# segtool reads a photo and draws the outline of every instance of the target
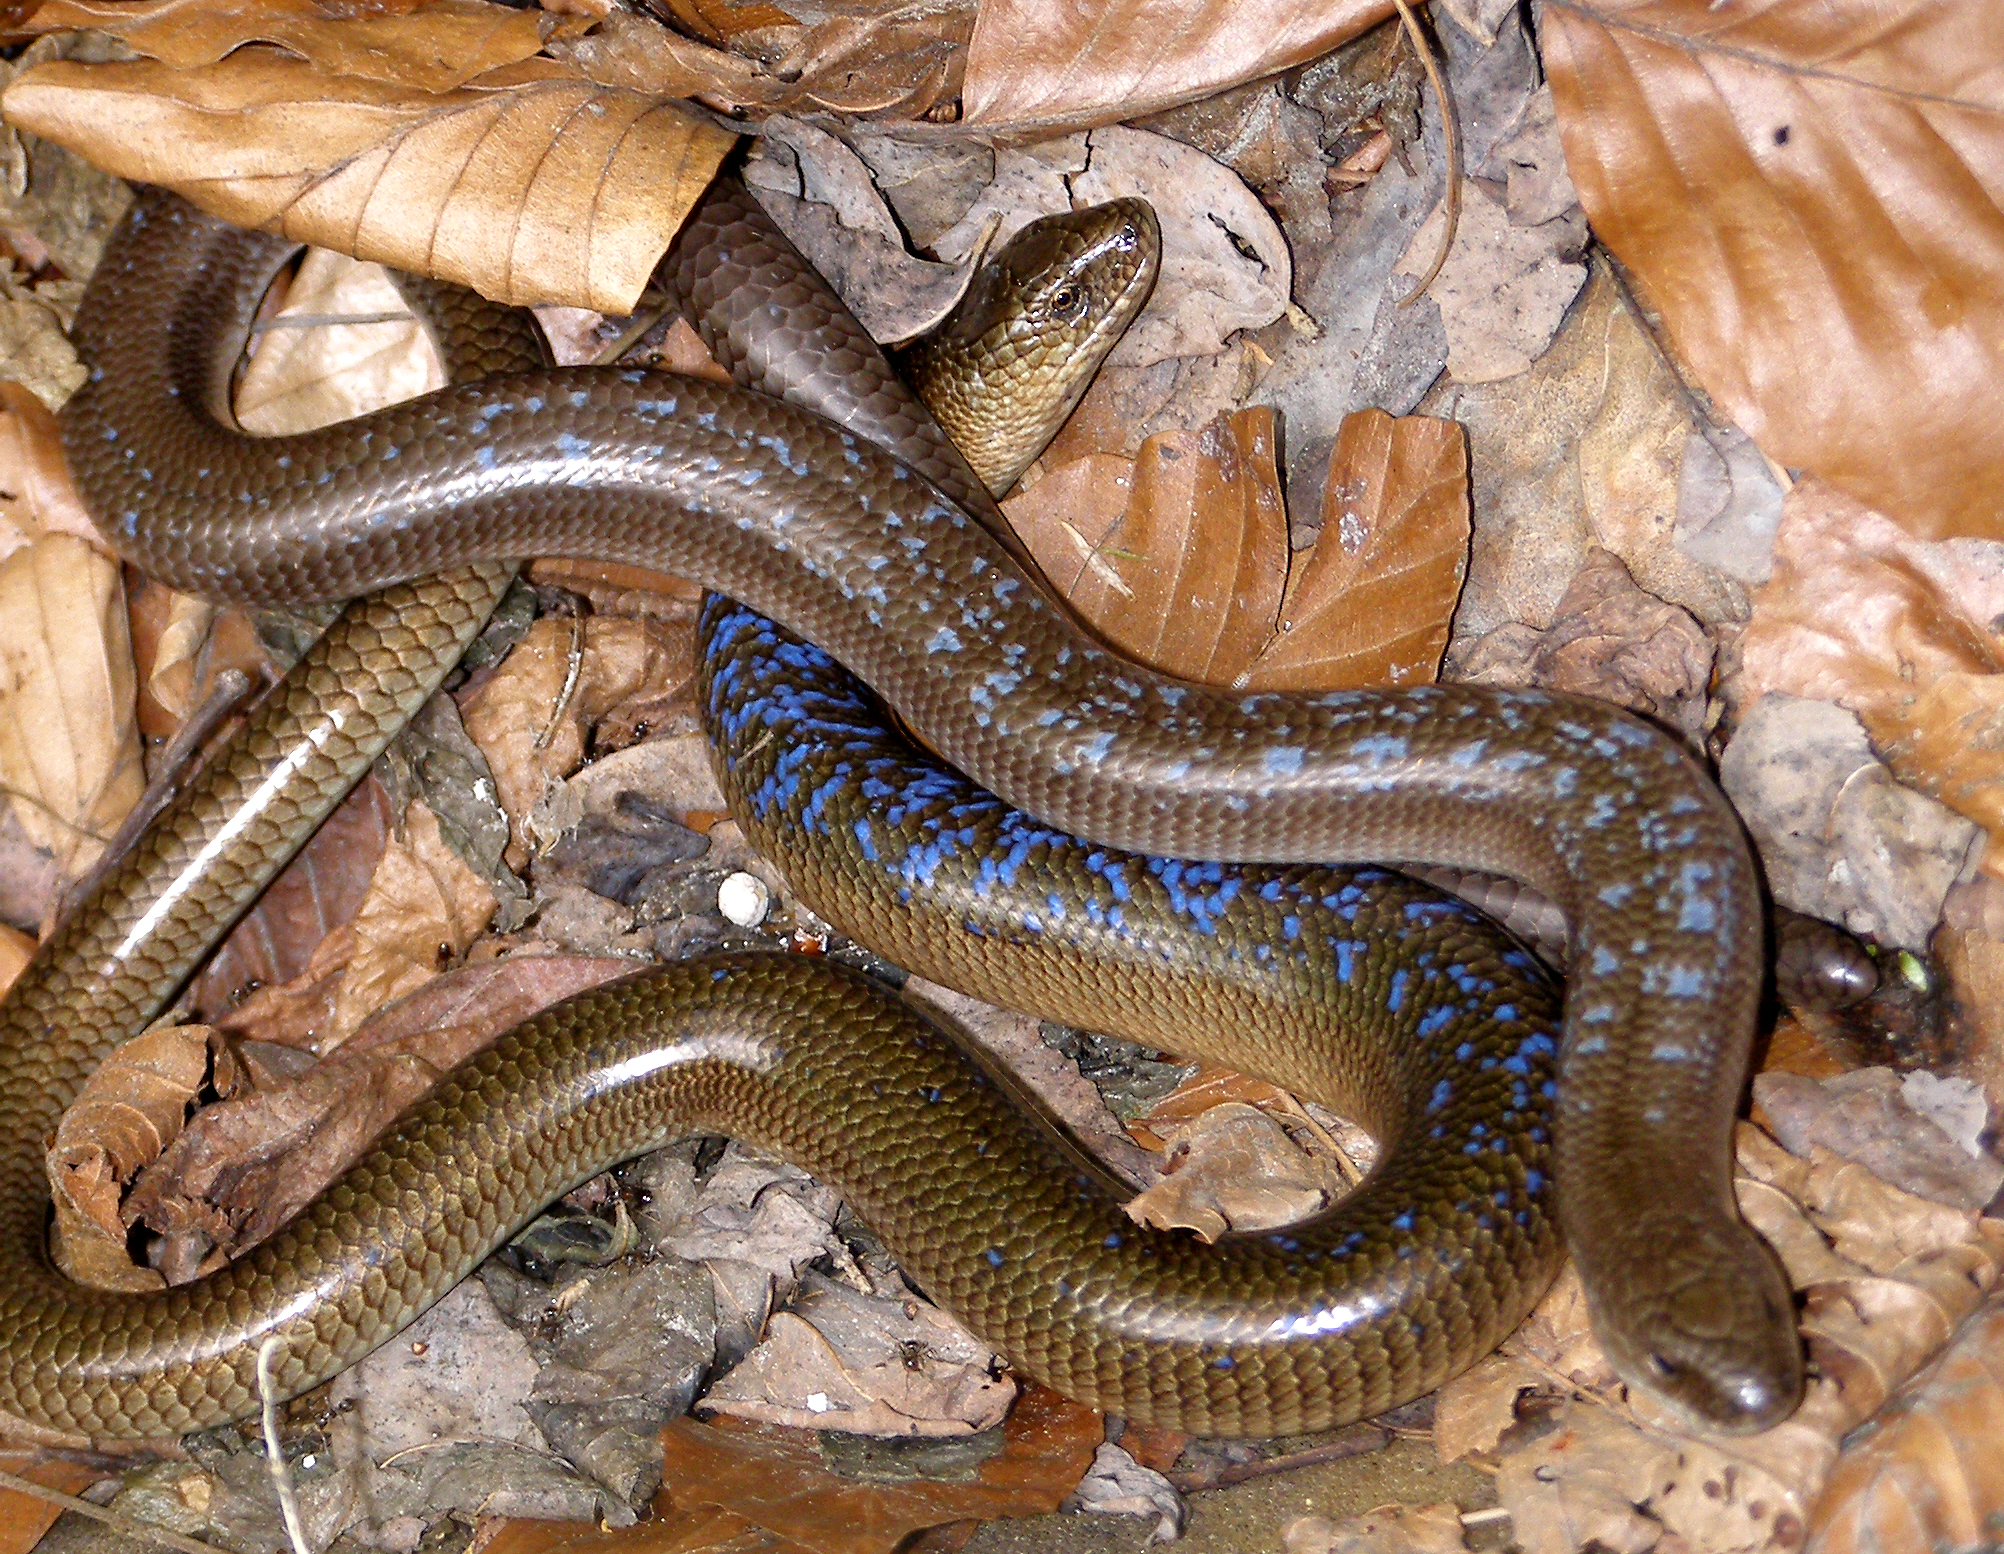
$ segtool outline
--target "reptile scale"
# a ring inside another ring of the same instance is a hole
[[[1181,684],[1117,659],[1072,623],[1027,574],[966,467],[742,189],[721,183],[694,214],[662,272],[735,375],[829,408],[846,426],[747,390],[623,369],[541,369],[506,322],[447,352],[454,373],[503,369],[318,433],[255,441],[229,425],[222,396],[247,317],[288,248],[143,192],[93,280],[75,332],[92,377],[63,413],[65,450],[100,528],[137,565],[185,590],[255,604],[363,596],[46,944],[0,1010],[0,1410],[97,1437],[178,1432],[249,1412],[261,1342],[288,1396],[340,1370],[414,1318],[545,1201],[610,1163],[689,1129],[732,1132],[791,1156],[840,1189],[923,1286],[1031,1374],[1112,1411],[1197,1432],[1292,1433],[1371,1413],[1431,1388],[1506,1334],[1551,1276],[1557,1218],[1580,1264],[1598,1332],[1621,1372],[1717,1426],[1759,1428],[1794,1406],[1802,1372],[1787,1284],[1732,1206],[1729,1145],[1760,977],[1759,893],[1735,817],[1701,770],[1672,740],[1615,708],[1562,696],[1469,687],[1258,696]],[[692,576],[740,601],[706,608],[705,696],[733,809],[818,912],[911,969],[998,1001],[1225,1061],[1350,1108],[1387,1146],[1362,1189],[1313,1224],[1206,1246],[1128,1225],[1108,1184],[930,1024],[856,975],[778,955],[680,963],[586,995],[534,1019],[450,1077],[289,1227],[211,1278],[148,1296],[105,1296],[71,1287],[47,1263],[40,1140],[103,1054],[150,1019],[455,661],[522,556],[617,559]],[[1565,909],[1574,976],[1563,1006],[1529,957],[1468,909],[1396,875],[1324,867],[1383,857],[1515,875]],[[993,296],[991,316],[926,371],[964,372],[1020,349],[1027,327]],[[972,784],[901,745],[847,675],[858,676]],[[1138,216],[1081,274],[1133,279]],[[1070,283],[1023,307],[1077,335]],[[887,429],[902,464],[859,433]]]

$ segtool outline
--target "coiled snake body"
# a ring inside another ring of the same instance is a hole
[[[277,1339],[277,1386],[290,1394],[336,1371],[411,1319],[551,1194],[679,1127],[727,1129],[791,1152],[844,1191],[928,1289],[1037,1376],[1124,1414],[1201,1431],[1285,1432],[1329,1424],[1421,1392],[1492,1345],[1535,1297],[1552,1264],[1552,1193],[1615,1363],[1719,1424],[1765,1424],[1792,1405],[1801,1377],[1785,1284],[1731,1205],[1727,1147],[1758,986],[1758,894],[1732,813],[1671,741],[1615,709],[1554,696],[1475,689],[1257,697],[1179,684],[1119,661],[1074,627],[980,520],[855,434],[757,394],[640,372],[511,370],[320,432],[256,443],[221,425],[217,338],[260,291],[275,249],[150,195],[114,241],[77,328],[94,376],[64,415],[66,450],[100,526],[137,564],[185,589],[258,603],[386,591],[355,605],[205,782],[172,807],[43,951],[0,1013],[0,1408],[55,1427],[111,1436],[190,1429],[249,1409],[258,1343]],[[823,914],[917,970],[1064,1019],[1132,1031],[1347,1101],[1388,1139],[1387,1160],[1361,1191],[1313,1226],[1201,1248],[1126,1225],[1094,1172],[1002,1101],[1001,1088],[916,1017],[849,975],[774,959],[690,963],[594,993],[535,1020],[456,1074],[290,1227],[214,1277],[153,1296],[83,1296],[46,1266],[38,1143],[105,1050],[143,1023],[457,655],[518,556],[599,556],[691,574],[809,637],[869,684],[946,758],[1029,816],[898,750],[831,664],[742,609],[711,607],[707,687],[737,811]],[[1467,911],[1396,877],[1301,864],[1381,856],[1510,872],[1559,902],[1574,925],[1555,1151],[1548,1137],[1552,996],[1527,959]],[[756,218],[739,208],[706,229],[725,238]]]

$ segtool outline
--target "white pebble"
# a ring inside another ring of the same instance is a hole
[[[725,918],[735,925],[746,928],[755,927],[763,921],[770,910],[771,894],[765,883],[753,875],[740,871],[727,876],[719,887],[718,906]]]

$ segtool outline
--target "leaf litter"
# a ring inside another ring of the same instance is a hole
[[[524,165],[594,151],[536,127],[551,105],[603,104],[617,130],[658,95],[881,115],[890,132],[836,120],[788,141],[806,225],[878,233],[883,265],[957,285],[951,262],[988,217],[1136,191],[1157,203],[1178,276],[1016,503],[1085,611],[1128,612],[1122,642],[1228,684],[1413,683],[1438,671],[1610,695],[1715,748],[1765,695],[1817,696],[1857,714],[1871,762],[1821,867],[1862,880],[1919,788],[1986,827],[1982,685],[1993,675],[1989,551],[1913,519],[1917,488],[1957,502],[1958,452],[1921,416],[1930,458],[1884,458],[1866,491],[1847,455],[1792,453],[1785,387],[1743,386],[1701,336],[1706,294],[1623,243],[1639,189],[1619,143],[1662,98],[1597,119],[1591,159],[1576,150],[1579,83],[1613,89],[1555,49],[1548,95],[1522,28],[1499,8],[1459,5],[1438,26],[1474,172],[1449,270],[1413,307],[1397,306],[1435,244],[1421,226],[1444,186],[1436,105],[1416,99],[1384,31],[1317,65],[1297,63],[1372,18],[1323,14],[1304,54],[1288,25],[1104,10],[1062,85],[1032,50],[993,51],[995,8],[881,22],[778,7],[669,6],[680,34],[638,15],[555,18],[460,2],[349,27],[303,8],[181,5],[120,12],[138,68],[44,67],[6,108],[115,160],[137,124],[216,196],[391,257],[423,250],[463,275],[495,260],[466,235],[521,214],[504,293],[623,307],[726,140],[669,124],[619,143],[672,169],[661,199],[621,215],[617,262],[536,245],[581,206]],[[753,866],[687,755],[686,604],[638,577],[538,570],[545,603],[598,608],[495,628],[503,667],[478,669],[460,699],[510,708],[468,742],[455,711],[398,760],[324,859],[325,909],[257,927],[200,994],[227,1037],[176,1032],[186,1094],[141,1073],[76,1159],[109,1258],[133,1202],[168,1223],[155,1254],[173,1278],[274,1227],[441,1066],[565,988],[630,965],[549,953],[581,938],[624,956],[742,941],[709,903],[725,864]],[[1000,1428],[1001,1499],[956,1500],[946,1484],[854,1500],[875,1474],[832,1434],[718,1420],[653,1431],[731,1359],[748,1408],[806,1421],[840,1408],[906,1434],[930,1430],[902,1379],[936,1367],[947,1393],[993,1396],[986,1360],[948,1339],[886,1336],[933,1321],[820,1189],[791,1173],[695,1148],[642,1170],[660,1214],[601,1183],[518,1251],[569,1270],[547,1287],[497,1265],[450,1303],[486,1335],[524,1319],[537,1380],[506,1431],[522,1487],[500,1491],[478,1443],[350,1451],[334,1479],[305,1478],[317,1538],[374,1495],[373,1541],[407,1550],[440,1508],[630,1518],[662,1484],[646,1534],[667,1548],[796,1546],[814,1517],[855,1524],[855,1547],[891,1547],[912,1528],[1078,1500],[1174,1524],[1173,1497],[1139,1476],[1188,1450],[1030,1392]],[[1565,1284],[1505,1353],[1442,1394],[1440,1439],[1486,1441],[1522,1547],[1800,1547],[1803,1530],[1976,1527],[1985,1513],[1934,1422],[1950,1407],[1973,1452],[1997,1394],[1959,1341],[1837,1472],[1854,1509],[1811,1501],[1838,1439],[1936,1352],[1995,1276],[1982,1159],[1874,1082],[1828,1100],[1777,1074],[1762,1085],[1804,1163],[1743,1131],[1743,1193],[1806,1280],[1818,1393],[1778,1440],[1677,1442],[1614,1393]],[[1173,1130],[1210,1127],[1287,1163],[1296,1207],[1342,1189],[1319,1136],[1333,1120],[1241,1079],[1202,1074],[1132,1127],[1195,1185],[1206,1168]],[[383,394],[406,362],[389,321],[270,331],[257,357],[279,416],[344,414],[338,356]],[[1948,901],[1952,985],[1981,1029],[2004,984],[1979,881],[1957,871],[1889,942],[1921,942]],[[1463,1519],[1438,1506],[1290,1525],[1289,1548],[1462,1547]],[[171,677],[139,700],[156,721],[200,703],[210,613],[171,600],[147,640]],[[983,123],[1093,125],[1212,93],[1285,64],[1286,73],[1135,127],[997,145],[912,119],[953,102]],[[1640,31],[1622,6],[1557,8],[1566,47],[1583,26],[1701,57],[1714,45],[1675,3]],[[294,94],[311,107],[272,141],[278,170],[223,184],[215,168]],[[1032,1021],[1006,1029],[1106,1140],[1118,1130]],[[487,126],[474,200],[424,180],[428,161],[471,124]],[[643,1310],[670,1313],[644,1398],[622,1380],[620,1336]],[[1597,234],[1631,264],[1642,307],[1585,241],[1556,141],[1563,129]],[[1815,359],[1756,287],[1741,300],[1764,358]],[[369,321],[397,306],[305,279],[295,285],[304,312]],[[35,324],[8,367],[53,400],[68,369]],[[1841,426],[1884,380],[1826,372],[1817,406]],[[1786,72],[1805,23],[1783,7],[1751,68]],[[862,1348],[813,1324],[815,1305],[889,1316]],[[1868,49],[1845,63],[1910,112],[1917,86]],[[654,1261],[571,1264],[630,1219]],[[1236,1183],[1169,1211],[1210,1227],[1242,1223]],[[773,933],[816,947],[828,937],[777,881]],[[1936,1211],[1829,1152],[1840,1147],[1963,1207]],[[382,179],[380,111],[419,177],[408,195]],[[456,1343],[450,1325],[393,1352],[414,1380]],[[255,1087],[176,1134],[176,1111],[221,1081]],[[1786,463],[1885,506],[1885,519],[1802,482],[1783,505]],[[177,1156],[121,1205],[126,1155]],[[715,1471],[750,1432],[771,1449],[750,1477]],[[442,764],[493,794],[468,805],[425,777]],[[1960,271],[1929,250],[1931,296],[1967,294]],[[1069,1410],[1063,1451],[1016,1424]],[[1162,1066],[1138,1051],[1111,1059],[1146,1093]],[[566,1543],[582,1535],[514,1521],[489,1535]],[[297,1051],[352,1035],[303,1079]],[[935,259],[892,252],[899,229],[935,247]],[[356,190],[394,231],[355,226]],[[1658,353],[1649,309],[1661,309],[1677,361]],[[946,1425],[992,1453],[994,1425]],[[1238,1103],[1193,1122],[1198,1095]],[[18,456],[47,465],[46,428]],[[60,317],[58,292],[18,305]]]

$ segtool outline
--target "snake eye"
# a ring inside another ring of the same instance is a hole
[[[1061,316],[1070,317],[1077,312],[1080,300],[1079,294],[1075,288],[1067,286],[1060,289],[1052,296],[1052,309]]]

